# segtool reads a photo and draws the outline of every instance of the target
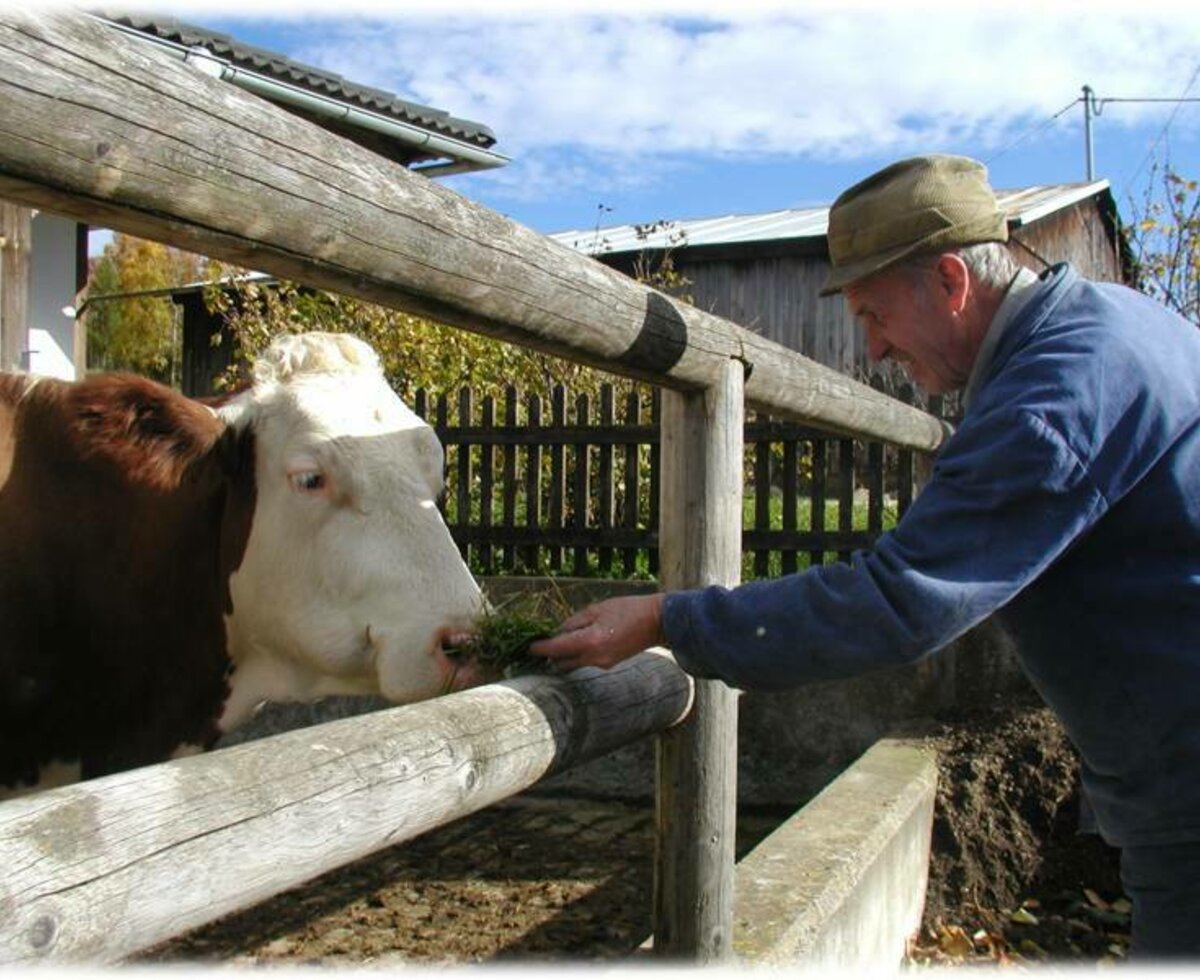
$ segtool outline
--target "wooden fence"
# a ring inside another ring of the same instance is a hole
[[[549,398],[508,386],[501,400],[463,387],[455,396],[417,391],[413,409],[433,425],[446,451],[447,490],[440,507],[464,558],[478,574],[569,572],[575,576],[654,577],[659,572],[660,392],[656,387],[632,386],[619,396],[613,384],[603,384],[597,398],[556,385]],[[743,575],[757,577],[794,572],[809,564],[848,559],[853,550],[866,547],[910,506],[914,491],[913,451],[873,442],[835,437],[802,424],[758,413],[744,426],[746,494],[748,499],[742,531]]]
[[[724,319],[672,299],[321,128],[160,52],[150,52],[80,11],[7,7],[0,11],[0,45],[7,69],[0,76],[0,198],[432,318],[664,387],[661,412],[660,579],[668,589],[737,583],[739,572],[745,405],[854,438],[880,439],[918,451],[935,451],[949,432],[944,422],[870,389]],[[668,959],[705,963],[728,959],[732,954],[737,694],[716,680],[696,680],[689,717],[670,727],[660,718],[656,757],[655,952]],[[63,793],[79,806],[10,800],[0,812],[21,822],[22,872],[38,865],[47,847],[62,851],[65,873],[15,893],[0,879],[0,911],[21,918],[21,950],[31,960],[70,954],[63,923],[102,937],[107,923],[92,920],[89,901],[59,911],[79,874],[112,878],[103,857],[127,832],[110,833],[107,812],[122,805],[121,776]],[[393,834],[341,850],[338,833],[327,841],[307,837],[304,825],[244,836],[237,822],[224,846],[196,860],[162,847],[158,859],[111,895],[117,913],[142,894],[160,897],[147,906],[156,930],[185,929],[180,882],[202,896],[217,876],[230,887],[229,902],[250,900],[256,884],[242,872],[242,847],[266,849],[275,891],[310,874],[292,860],[297,848],[328,849],[325,859],[344,862],[411,831],[402,816]],[[246,746],[252,765],[234,768],[217,758],[196,762],[239,795],[260,786],[259,772],[282,765],[277,744]],[[281,814],[341,792],[341,777],[316,775],[314,784],[268,805]],[[547,735],[547,755],[561,758],[591,726],[575,724]],[[135,813],[167,834],[188,810],[152,804]],[[187,759],[150,771],[168,783]],[[464,785],[475,783],[475,768],[458,766]],[[502,739],[487,728],[485,752]]]

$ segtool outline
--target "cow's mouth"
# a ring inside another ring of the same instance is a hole
[[[441,695],[464,689],[498,679],[499,675],[487,669],[479,657],[476,647],[476,635],[468,631],[456,630],[444,630],[438,635],[433,654],[442,676]]]

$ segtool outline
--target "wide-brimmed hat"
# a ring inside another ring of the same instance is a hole
[[[908,256],[992,241],[1008,241],[1007,219],[998,205],[984,165],[967,157],[933,154],[899,161],[854,185],[839,196],[830,210],[827,240],[832,269],[820,295],[829,295]]]

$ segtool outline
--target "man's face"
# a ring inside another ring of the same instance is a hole
[[[942,393],[963,387],[969,377],[974,351],[963,350],[960,332],[950,309],[938,270],[933,268],[917,272],[886,270],[845,287],[844,294],[851,311],[867,334],[869,355],[874,362],[891,358],[902,364],[916,383],[930,393]]]

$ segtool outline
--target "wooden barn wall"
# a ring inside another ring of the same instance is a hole
[[[1094,201],[1087,201],[1046,217],[1028,227],[1017,229],[1013,236],[1053,264],[1062,261],[1070,261],[1082,275],[1092,280],[1123,282],[1121,265],[1113,239]],[[1017,259],[1036,272],[1041,272],[1045,266],[1024,249],[1014,244],[1012,250]]]
[[[691,283],[686,289],[695,305],[740,324],[847,375],[862,378],[861,368],[866,364],[865,338],[846,312],[840,296],[820,298],[818,294],[828,272],[828,262],[822,257],[794,256],[768,257],[690,263],[684,256],[676,257],[676,267]]]

